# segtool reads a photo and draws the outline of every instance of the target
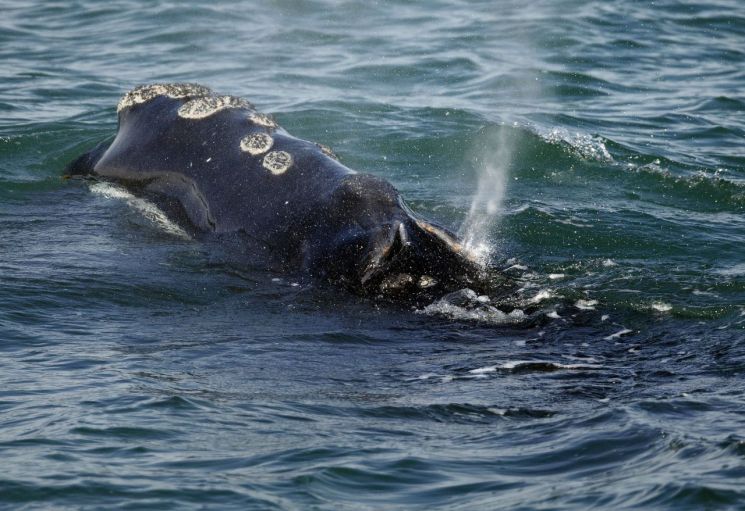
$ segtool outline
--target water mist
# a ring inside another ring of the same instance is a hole
[[[489,242],[490,229],[498,219],[504,198],[515,145],[514,134],[508,127],[503,125],[495,131],[490,131],[480,144],[481,148],[476,150],[475,159],[477,163],[478,180],[477,189],[472,201],[469,212],[460,230],[460,234],[467,249],[481,261],[486,262],[493,250],[493,246]]]

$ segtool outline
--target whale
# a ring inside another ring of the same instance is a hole
[[[217,94],[207,87],[190,83],[158,83],[138,86],[124,94],[117,105],[118,127],[116,134],[72,161],[65,169],[65,175],[113,182],[161,207],[166,215],[197,238],[236,243],[252,262],[274,271],[297,273],[337,285],[359,295],[389,297],[432,296],[475,285],[484,280],[484,267],[453,232],[413,212],[393,185],[374,174],[358,172],[342,164],[332,150],[323,145],[294,137],[280,127],[273,116],[258,111],[252,103],[240,97]]]

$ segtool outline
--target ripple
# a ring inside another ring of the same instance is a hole
[[[652,506],[657,508],[662,507],[679,508],[683,507],[694,508],[709,508],[713,506],[737,506],[745,496],[744,492],[732,489],[691,483],[665,483],[657,486],[651,491],[652,495],[638,503],[640,507]]]
[[[249,509],[253,507],[264,509],[281,509],[272,497],[251,496],[242,491],[219,489],[196,489],[172,487],[157,487],[142,489],[134,485],[102,483],[91,481],[65,485],[35,484],[19,481],[0,481],[0,500],[15,506],[32,503],[58,502],[62,504],[78,506],[99,506],[105,503],[120,505],[124,501],[134,503],[136,508],[161,508],[176,500],[188,505],[202,506],[208,504],[219,505],[229,503],[235,505],[240,504]]]
[[[128,427],[124,426],[114,427],[105,427],[101,428],[86,426],[80,426],[72,429],[70,433],[74,435],[78,435],[86,437],[94,437],[111,438],[131,440],[135,441],[139,439],[164,439],[173,437],[177,433],[173,432],[143,427]]]
[[[477,423],[498,421],[505,418],[522,419],[550,418],[557,413],[550,410],[538,410],[519,408],[503,408],[491,406],[451,403],[449,404],[436,404],[419,407],[400,407],[388,406],[366,409],[359,412],[361,416],[380,418],[419,420],[442,422],[467,423]]]
[[[10,508],[253,509],[518,509],[737,508],[743,501],[742,374],[745,369],[743,260],[745,193],[742,44],[745,24],[739,3],[728,1],[650,4],[642,2],[490,2],[299,2],[182,4],[154,1],[146,11],[133,3],[52,3],[4,1],[0,43],[0,325],[3,353],[0,505]],[[227,262],[221,248],[187,239],[146,204],[132,205],[130,196],[59,178],[67,162],[116,132],[116,99],[133,84],[189,80],[254,99],[276,115],[292,133],[333,147],[347,166],[391,180],[416,212],[457,230],[467,212],[486,154],[504,154],[505,201],[489,222],[488,240],[518,290],[506,297],[470,293],[442,300],[427,313],[367,300]]]

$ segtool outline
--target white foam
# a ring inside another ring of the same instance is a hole
[[[157,206],[146,200],[133,195],[122,187],[110,183],[98,182],[90,185],[91,192],[107,198],[123,200],[131,207],[137,211],[163,231],[171,235],[187,240],[191,239],[188,233],[179,226],[170,220]]]
[[[695,288],[692,292],[693,295],[703,296],[718,297],[720,296],[716,293],[709,291],[703,291],[696,289]]]
[[[655,302],[651,304],[651,308],[659,312],[667,312],[671,310],[672,310],[672,305],[662,302]]]
[[[623,328],[623,329],[615,333],[605,337],[604,340],[614,340],[633,332],[631,329]]]
[[[523,365],[529,362],[527,361],[508,361],[501,365],[502,370],[503,369],[514,369],[520,365]]]
[[[552,298],[554,296],[551,292],[550,290],[541,290],[540,292],[529,301],[532,303],[538,303],[545,300]]]
[[[575,307],[582,310],[595,310],[595,305],[597,305],[599,301],[595,300],[584,300],[580,299],[575,303]]]
[[[469,255],[472,260],[484,266],[488,261],[493,250],[493,247],[487,242],[469,240],[464,243],[463,248]]]
[[[571,150],[583,158],[603,162],[612,162],[613,160],[605,145],[605,141],[602,137],[576,132],[573,133],[564,128],[554,128],[549,131],[538,132],[547,142],[557,144],[563,143],[569,146]]]
[[[727,276],[740,276],[745,275],[745,263],[740,263],[733,266],[727,268],[723,268],[715,270],[716,273]]]
[[[504,269],[503,271],[508,271],[513,269],[521,271],[527,270],[528,268],[527,266],[519,264],[514,264]]]
[[[487,367],[483,367],[470,370],[469,371],[470,374],[478,374],[491,373],[496,372],[497,368],[497,366],[485,366]]]
[[[571,360],[595,364],[599,363],[599,360],[593,357],[589,356],[579,356],[567,355],[563,355],[564,358]]]
[[[527,317],[522,309],[515,309],[508,313],[506,313],[491,305],[481,304],[475,308],[469,308],[460,306],[450,303],[443,299],[441,299],[421,309],[415,311],[415,313],[439,316],[444,316],[451,319],[460,320],[470,320],[498,325],[514,324],[518,324],[524,321]]]
[[[541,360],[516,360],[512,361],[508,361],[497,367],[503,370],[514,370],[525,366],[542,365],[549,366],[556,369],[572,370],[591,369],[598,369],[602,367],[601,365],[592,363],[580,363],[568,364],[551,361]]]

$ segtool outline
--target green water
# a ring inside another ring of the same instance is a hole
[[[560,2],[269,2],[263,3],[3,2],[0,31],[0,504],[10,509],[639,509],[745,509],[745,258],[745,9],[740,2]],[[444,300],[416,310],[384,305],[254,268],[236,267],[214,248],[175,234],[136,203],[105,188],[59,178],[66,163],[116,131],[115,102],[134,85],[158,81],[192,81],[251,100],[294,135],[331,146],[346,165],[384,177],[394,184],[416,211],[456,230],[462,226],[480,186],[499,207],[482,232],[499,264],[523,283],[513,300],[525,317],[504,317],[491,305]]]

